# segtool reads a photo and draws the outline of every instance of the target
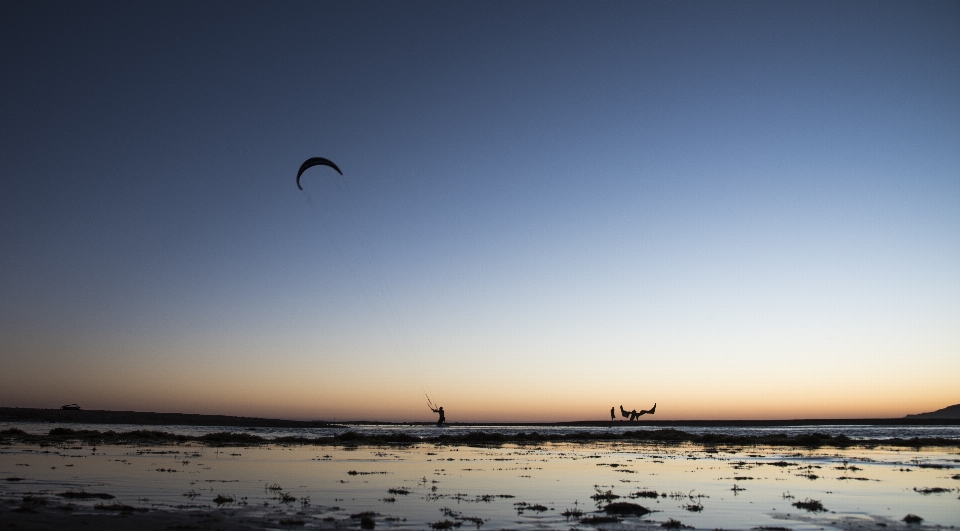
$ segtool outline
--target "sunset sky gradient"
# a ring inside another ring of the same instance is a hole
[[[960,404],[960,2],[162,2],[1,2],[0,24],[0,405],[161,411],[338,420],[430,421],[424,393],[446,408],[448,421],[545,421],[606,419],[611,406],[641,409],[658,403],[657,419],[896,417]],[[328,156],[345,174],[313,167],[295,187],[296,169],[310,156]]]

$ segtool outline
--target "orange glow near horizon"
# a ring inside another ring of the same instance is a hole
[[[835,329],[803,331],[785,326],[778,331],[776,344],[763,334],[715,332],[688,337],[669,328],[640,334],[627,330],[617,338],[574,330],[565,341],[542,332],[502,332],[484,343],[448,337],[446,342],[422,340],[409,349],[417,355],[401,354],[386,340],[373,333],[304,339],[250,334],[234,336],[166,336],[81,342],[31,336],[15,346],[22,355],[5,363],[0,378],[0,406],[52,407],[75,402],[87,409],[152,411],[249,416],[306,420],[429,422],[437,417],[427,409],[425,393],[445,409],[448,422],[544,422],[609,420],[610,407],[641,410],[657,404],[657,414],[650,420],[734,420],[842,418],[892,418],[932,411],[960,402],[954,379],[960,368],[957,341],[948,328],[938,329],[939,340],[920,328],[853,330],[841,335]],[[904,363],[903,352],[915,352],[912,363]]]
[[[960,402],[947,375],[927,375],[923,378],[849,381],[845,375],[823,376],[815,383],[789,378],[744,378],[722,386],[701,376],[681,385],[670,382],[649,382],[645,389],[634,389],[630,379],[612,379],[606,387],[600,382],[524,382],[524,374],[506,375],[496,387],[477,381],[448,382],[430,391],[431,398],[445,409],[448,422],[544,422],[609,420],[610,406],[627,409],[647,409],[657,402],[657,414],[642,420],[736,420],[836,418],[891,418],[932,411]],[[155,370],[146,381],[125,368],[80,370],[68,377],[13,380],[0,376],[0,405],[20,407],[57,407],[63,403],[77,402],[87,409],[172,412],[312,420],[412,422],[431,422],[437,416],[427,409],[423,391],[408,382],[372,376],[325,374],[314,376],[306,371],[287,372],[267,366],[242,368],[196,367],[186,371]]]

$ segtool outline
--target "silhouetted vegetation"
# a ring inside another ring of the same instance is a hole
[[[620,498],[620,496],[615,494],[610,490],[602,491],[596,487],[596,493],[590,496],[592,497],[590,498],[598,502],[603,501],[611,501]]]
[[[922,489],[914,488],[913,490],[921,494],[927,495],[937,493],[944,493],[949,492],[953,489],[944,488],[940,487],[929,487],[927,488],[920,488]]]
[[[780,467],[797,466],[799,465],[796,463],[792,463],[784,461],[781,460],[776,462],[766,463],[768,465]]]
[[[518,513],[522,515],[526,510],[530,510],[536,512],[544,512],[548,510],[547,507],[540,504],[530,504],[526,502],[518,502],[513,504]]]
[[[212,501],[218,505],[229,504],[227,503],[232,503],[236,500],[232,497],[220,494]]]
[[[825,512],[826,510],[820,501],[807,498],[805,501],[794,502],[792,505],[798,508],[806,510],[810,512]]]
[[[642,516],[651,512],[649,509],[634,503],[626,502],[614,502],[605,506],[603,510],[608,514],[625,515]]]
[[[105,493],[90,493],[80,490],[82,491],[70,491],[58,493],[57,496],[70,499],[114,499],[115,496]]]
[[[440,510],[444,516],[452,518],[456,521],[461,522],[470,522],[474,524],[478,529],[484,522],[483,518],[465,516],[461,513],[457,511],[452,510],[445,507]]]

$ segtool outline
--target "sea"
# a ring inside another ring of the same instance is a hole
[[[15,428],[33,434],[45,434],[55,427],[68,428],[76,430],[88,430],[124,432],[138,430],[154,430],[181,435],[198,436],[219,432],[248,433],[271,439],[282,437],[299,437],[306,438],[329,437],[350,431],[365,435],[388,435],[402,433],[418,437],[434,437],[440,434],[451,435],[461,435],[473,432],[481,432],[508,435],[537,433],[545,436],[578,433],[596,434],[619,433],[631,431],[666,429],[662,427],[638,424],[618,423],[608,426],[502,425],[497,424],[481,425],[462,425],[450,424],[440,427],[430,424],[379,424],[363,423],[359,424],[343,423],[327,428],[278,428],[258,427],[254,428],[236,427],[178,425],[99,424],[35,422],[0,422],[0,430]],[[668,428],[694,434],[719,434],[741,436],[761,436],[777,434],[796,435],[808,433],[821,433],[833,436],[844,435],[854,440],[910,439],[915,438],[939,438],[960,440],[960,425],[829,425],[770,426],[716,426],[676,425]]]

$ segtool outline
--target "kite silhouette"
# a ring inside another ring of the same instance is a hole
[[[320,165],[328,166],[335,170],[342,176],[342,171],[338,168],[336,164],[328,159],[321,157],[312,157],[303,162],[299,169],[296,180],[298,188],[303,191],[303,189],[300,183],[300,179],[303,173],[309,168]]]

